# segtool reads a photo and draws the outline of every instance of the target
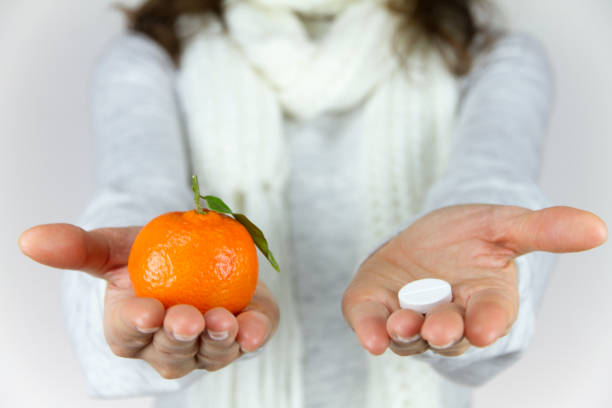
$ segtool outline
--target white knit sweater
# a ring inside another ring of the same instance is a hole
[[[367,364],[365,354],[340,314],[341,296],[353,273],[359,227],[353,187],[357,176],[350,115],[325,116],[304,124],[290,123],[288,133],[292,169],[288,199],[291,207],[292,241],[297,268],[296,290],[305,352],[303,381],[307,407],[363,406]],[[124,35],[116,41],[101,60],[94,79],[93,128],[96,139],[96,169],[97,191],[80,222],[84,228],[142,224],[161,212],[191,208],[188,178],[191,172],[181,121],[181,108],[175,92],[175,71],[167,55],[158,46],[140,35]],[[536,183],[541,144],[550,107],[551,83],[547,61],[538,45],[526,36],[514,35],[502,39],[490,54],[482,57],[473,71],[464,81],[460,116],[447,174],[428,192],[426,211],[450,204],[473,202],[515,204],[535,209],[547,203]],[[118,358],[111,353],[102,336],[102,305],[103,283],[83,274],[67,272],[64,287],[67,325],[93,395],[108,397],[160,394],[159,406],[179,407],[189,382],[204,373],[193,373],[182,380],[163,380],[145,362]],[[521,307],[518,319],[509,335],[486,349],[472,349],[458,358],[441,357],[429,352],[420,357],[447,378],[441,397],[446,407],[460,407],[469,405],[469,389],[459,384],[479,385],[516,360],[527,345],[533,330],[535,315],[554,257],[544,253],[528,254],[519,265]],[[201,406],[215,406],[214,396],[205,396]],[[387,381],[402,381],[408,388],[410,379],[392,378]]]

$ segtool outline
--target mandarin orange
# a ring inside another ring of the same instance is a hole
[[[254,293],[258,278],[258,263],[256,246],[247,229],[238,221],[221,213],[209,210],[205,212],[193,210],[185,212],[173,212],[161,215],[152,220],[142,228],[133,244],[128,261],[128,268],[131,281],[137,296],[157,298],[167,307],[178,304],[188,304],[196,307],[203,313],[214,307],[222,307],[236,314],[248,305]]]

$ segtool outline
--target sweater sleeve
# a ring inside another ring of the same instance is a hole
[[[116,39],[98,63],[93,77],[92,102],[92,128],[95,140],[95,193],[78,223],[84,229],[145,224],[150,219],[164,212],[189,209],[192,205],[189,162],[180,122],[174,84],[174,66],[164,51],[146,37],[129,33]],[[143,361],[116,357],[109,348],[103,334],[104,281],[76,271],[66,271],[63,282],[63,307],[66,324],[74,349],[83,369],[92,396],[108,398],[113,397],[127,397],[175,391],[199,374],[195,372],[179,380],[165,380]]]
[[[551,110],[553,91],[552,73],[548,58],[539,43],[526,35],[512,34],[500,39],[492,51],[482,56],[467,79],[454,144],[446,173],[430,190],[425,203],[425,212],[450,205],[476,203],[514,205],[536,210],[550,205],[538,182],[542,146]],[[557,255],[545,252],[533,252],[516,259],[520,300],[518,317],[509,333],[489,347],[481,348],[471,347],[464,355],[457,357],[444,357],[429,351],[419,358],[426,360],[441,374],[456,382],[469,385],[482,384],[519,359],[527,347],[535,329],[536,316],[549,276],[553,270]]]
[[[552,77],[549,62],[540,44],[523,34],[511,34],[501,38],[489,52],[481,56],[470,75],[466,79],[454,142],[446,172],[434,185],[427,195],[423,213],[450,205],[472,203],[515,205],[535,210],[548,206],[548,201],[537,183],[542,145],[550,113],[553,90]],[[534,331],[536,315],[548,278],[554,266],[556,255],[544,252],[534,252],[517,258],[520,304],[518,317],[509,334],[487,348],[471,347],[464,355],[457,357],[443,357],[429,351],[418,357],[430,363],[439,373],[456,382],[471,385],[482,384],[517,360],[525,350]]]

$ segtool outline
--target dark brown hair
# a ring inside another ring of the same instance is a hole
[[[484,1],[474,0],[389,0],[389,8],[404,17],[404,27],[416,28],[423,38],[441,53],[452,71],[459,76],[470,71],[475,51],[475,43],[484,44],[490,43],[492,36],[487,27],[478,20],[476,7],[483,5]],[[147,0],[140,6],[126,11],[131,29],[149,36],[163,47],[177,64],[181,53],[181,44],[174,27],[179,16],[186,14],[211,13],[223,19],[222,0]]]

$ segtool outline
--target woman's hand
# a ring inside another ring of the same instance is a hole
[[[19,239],[19,245],[24,254],[40,263],[57,268],[80,270],[107,281],[104,312],[104,330],[106,339],[112,351],[118,356],[145,360],[165,378],[172,379],[181,377],[196,369],[214,371],[223,368],[238,358],[241,354],[258,350],[276,330],[279,319],[279,311],[270,290],[260,281],[250,304],[237,316],[222,308],[211,309],[204,315],[191,305],[177,305],[166,309],[157,299],[136,297],[129,279],[127,264],[131,246],[141,227],[106,228],[89,231],[67,224],[48,224],[34,227],[24,232]]]
[[[391,240],[364,262],[344,294],[342,307],[345,318],[355,332],[363,347],[373,354],[381,354],[389,347],[398,355],[418,354],[430,349],[442,355],[453,356],[463,354],[470,345],[486,347],[508,333],[517,316],[519,305],[519,296],[517,286],[517,268],[512,259],[532,251],[571,252],[586,250],[602,244],[607,238],[606,226],[600,219],[591,213],[567,207],[554,207],[536,211],[510,206],[484,205],[461,205],[443,208],[425,215]],[[397,298],[398,290],[407,283],[421,278],[438,278],[448,281],[453,288],[454,302],[433,308],[425,317],[413,311],[400,309]]]

